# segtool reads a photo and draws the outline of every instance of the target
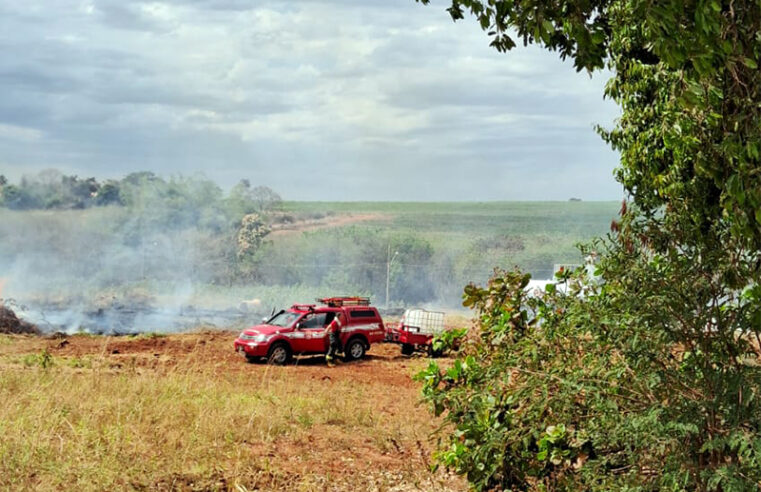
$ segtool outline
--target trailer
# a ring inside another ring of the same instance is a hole
[[[431,356],[436,355],[432,344],[434,337],[445,331],[444,318],[444,312],[430,311],[422,309],[416,308],[414,309],[407,309],[396,328],[389,327],[387,333],[387,342],[396,343],[401,345],[402,354],[409,355],[416,351],[425,351]]]

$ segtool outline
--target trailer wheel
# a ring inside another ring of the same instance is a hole
[[[365,354],[365,343],[359,338],[352,338],[347,344],[344,349],[344,354],[347,361],[357,360],[363,358]]]
[[[282,342],[277,342],[271,346],[268,352],[267,359],[267,363],[274,365],[283,365],[290,361],[291,357],[291,352],[290,348],[286,343]]]
[[[441,356],[444,353],[440,350],[434,350],[432,344],[431,344],[427,346],[427,353],[428,357],[432,358],[436,358]]]
[[[404,343],[406,344],[402,344],[401,351],[402,355],[412,355],[414,352],[414,345]]]

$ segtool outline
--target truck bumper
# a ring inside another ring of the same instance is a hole
[[[401,331],[398,340],[399,343],[419,346],[424,345],[430,345],[431,341],[433,337],[430,335],[424,335],[415,333],[411,333],[406,331]]]
[[[252,357],[265,357],[267,354],[268,345],[266,342],[264,343],[236,340],[234,343],[235,351],[241,355]]]

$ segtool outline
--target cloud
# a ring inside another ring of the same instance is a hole
[[[452,24],[439,1],[426,8],[409,0],[308,0],[280,1],[206,0],[126,2],[111,0],[33,0],[17,3],[0,2],[0,146],[4,173],[14,178],[31,169],[55,166],[84,175],[107,177],[147,168],[165,174],[202,172],[228,186],[244,177],[273,187],[289,199],[390,199],[397,200],[590,198],[617,199],[622,192],[611,176],[617,158],[591,130],[594,123],[610,125],[618,110],[601,96],[606,73],[591,79],[539,48],[520,48],[504,56],[489,48],[487,36],[471,21]]]
[[[9,125],[0,123],[0,139],[5,139],[27,143],[39,141],[42,136],[42,132],[36,129],[13,125]]]
[[[94,13],[99,16],[102,23],[113,28],[148,32],[153,33],[165,33],[177,27],[171,15],[163,5],[156,3],[133,3],[117,2],[113,0],[99,0],[89,5],[85,10],[90,14]]]

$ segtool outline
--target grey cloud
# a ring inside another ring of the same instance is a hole
[[[56,93],[63,93],[68,92],[80,84],[75,80],[64,76],[56,76],[34,67],[26,66],[18,66],[14,67],[4,67],[0,68],[0,85],[7,90],[20,89],[29,92]]]
[[[501,55],[488,48],[488,38],[472,23],[452,24],[440,3],[427,8],[408,0],[302,0],[296,1],[178,0],[143,3],[99,0],[89,8],[86,2],[38,0],[32,8],[0,3],[0,50],[0,123],[40,131],[41,138],[33,145],[13,141],[13,135],[0,137],[0,168],[12,177],[32,168],[58,166],[71,172],[108,177],[147,168],[163,173],[202,172],[228,186],[245,177],[273,187],[288,199],[324,199],[323,190],[337,181],[343,183],[340,199],[520,199],[557,197],[545,184],[563,176],[566,195],[580,195],[593,182],[597,198],[618,198],[621,189],[609,176],[617,158],[591,130],[592,123],[608,124],[617,115],[614,106],[601,100],[601,79],[589,81],[551,54],[534,48]]]
[[[160,22],[144,13],[140,8],[147,3],[139,2],[128,3],[117,0],[100,0],[93,5],[102,22],[109,26],[119,29],[142,31],[157,33],[167,32],[176,26]]]

